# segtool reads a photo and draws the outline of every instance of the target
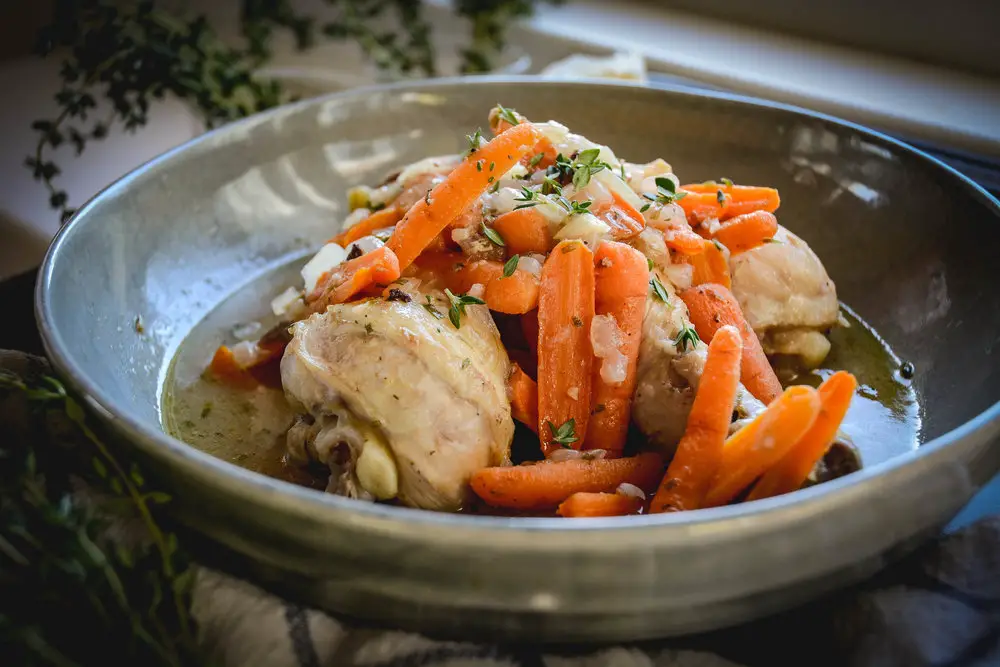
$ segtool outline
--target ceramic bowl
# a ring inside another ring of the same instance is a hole
[[[866,577],[940,529],[1000,467],[1000,293],[996,278],[1000,244],[999,203],[957,172],[899,142],[849,123],[787,107],[716,94],[603,83],[558,83],[527,78],[442,80],[355,90],[284,107],[216,130],[154,160],[108,188],[83,208],[56,238],[43,265],[37,295],[38,321],[52,362],[122,446],[175,501],[169,507],[221,564],[298,600],[358,618],[448,635],[548,642],[632,640],[709,630],[768,614]],[[924,407],[919,449],[824,485],[765,501],[678,514],[573,521],[441,514],[354,501],[271,480],[200,452],[167,435],[160,425],[163,390],[171,360],[186,334],[232,291],[317,247],[346,214],[345,188],[378,179],[390,169],[424,156],[457,151],[498,100],[538,120],[554,118],[636,162],[664,156],[687,181],[720,178],[774,185],[782,192],[781,222],[810,242],[836,282],[840,297],[878,330],[917,371],[913,383]],[[138,315],[145,326],[142,335],[132,326]]]

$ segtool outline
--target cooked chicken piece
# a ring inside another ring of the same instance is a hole
[[[403,504],[419,508],[452,511],[460,509],[467,499],[469,476],[480,468],[507,463],[514,427],[506,394],[509,361],[486,306],[467,306],[458,330],[448,320],[449,303],[442,293],[421,288],[413,279],[395,289],[389,297],[337,305],[296,324],[281,364],[282,383],[288,399],[304,413],[286,436],[290,456],[299,462],[314,461],[331,466],[330,490],[357,497],[385,499],[398,498]]]
[[[707,345],[700,340],[692,346],[687,340],[678,345],[678,336],[684,328],[693,328],[688,318],[686,305],[675,294],[673,285],[656,272],[669,297],[666,303],[652,293],[648,299],[643,324],[637,368],[637,386],[633,401],[632,412],[635,423],[653,444],[669,455],[673,452],[684,431],[704,365]],[[735,410],[737,419],[751,418],[765,407],[740,385]]]
[[[838,323],[839,307],[835,286],[818,258],[804,241],[780,225],[774,242],[733,256],[730,261],[733,291],[749,323],[761,339],[762,344],[767,354],[787,354],[801,357],[807,366],[813,367],[822,362],[829,350],[829,344],[821,332]]]

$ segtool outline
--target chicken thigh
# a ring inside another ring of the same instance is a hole
[[[292,338],[281,362],[282,383],[289,401],[303,413],[286,437],[290,458],[300,462],[317,462],[331,467],[330,491],[361,498],[398,499],[403,505],[451,512],[460,509],[467,499],[469,478],[475,470],[507,463],[514,429],[505,387],[510,364],[486,306],[467,306],[458,330],[447,318],[449,303],[444,294],[411,280],[390,291],[389,297],[333,306],[294,325]]]
[[[767,354],[782,354],[800,357],[808,368],[818,366],[828,354],[830,344],[822,332],[836,324],[839,318],[839,306],[835,286],[818,257],[804,241],[780,225],[774,241],[733,256],[730,261],[733,292],[748,322],[757,334]]]

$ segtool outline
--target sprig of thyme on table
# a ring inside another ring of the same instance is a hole
[[[188,613],[194,572],[172,533],[163,530],[154,516],[154,507],[170,500],[168,496],[150,489],[138,468],[121,463],[89,424],[80,404],[55,380],[47,376],[28,378],[0,369],[0,416],[8,427],[12,414],[29,416],[21,431],[0,441],[0,637],[5,663],[23,665],[78,665],[103,664],[112,656],[133,664],[173,666],[200,664],[193,625]],[[139,524],[141,535],[137,541],[108,539],[108,527],[114,518]],[[89,493],[81,490],[80,479],[86,482]]]
[[[321,38],[352,41],[381,69],[403,76],[432,76],[436,74],[435,53],[422,3],[417,0],[325,0],[337,12],[332,20],[322,21],[298,11],[291,0],[241,0],[241,43],[231,44],[220,38],[203,14],[174,14],[153,0],[125,3],[114,0],[54,0],[51,24],[40,30],[37,52],[43,56],[58,54],[62,58],[60,77],[62,84],[55,97],[60,111],[52,118],[35,120],[31,128],[39,135],[35,151],[24,160],[34,177],[47,187],[50,207],[59,211],[63,222],[75,212],[65,191],[56,183],[61,171],[49,152],[69,142],[79,157],[92,141],[104,139],[115,124],[131,132],[147,124],[150,107],[168,95],[186,102],[198,112],[207,127],[213,127],[274,106],[290,99],[276,82],[257,79],[253,73],[272,56],[272,40],[282,32],[291,32],[299,49],[310,49]],[[531,15],[533,0],[459,0],[453,10],[471,23],[471,41],[463,53],[463,73],[488,72],[505,46],[505,31],[513,20]],[[556,4],[565,0],[544,0]],[[97,117],[95,111],[108,108]]]

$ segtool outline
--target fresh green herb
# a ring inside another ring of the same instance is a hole
[[[545,156],[545,152],[539,152],[533,156],[529,161],[529,166],[536,167]]]
[[[486,226],[485,222],[481,222],[481,229],[484,235],[494,244],[501,247],[505,247],[505,242],[498,232],[494,229]]]
[[[476,168],[478,172],[482,172],[483,168],[484,160],[481,159],[476,161]]]
[[[716,190],[716,198],[720,206],[724,206],[726,201],[725,195],[722,190]]]
[[[461,327],[461,316],[466,313],[465,308],[468,305],[485,305],[484,301],[476,297],[465,294],[456,295],[446,288],[445,293],[451,304],[448,315],[451,322],[457,329]]]
[[[574,327],[579,328],[583,326],[583,322],[581,318],[577,316],[573,315],[571,320]]]
[[[589,200],[580,202],[570,200],[561,195],[556,195],[556,202],[560,205],[567,211],[569,215],[580,215],[589,212],[588,210],[593,202]]]
[[[625,167],[623,162],[619,164],[620,172],[620,176],[621,180],[625,181],[629,180],[627,178]]]
[[[470,358],[464,358],[461,365],[461,369],[463,370],[469,367],[472,363]]]
[[[557,156],[555,165],[550,168],[554,175],[558,175],[561,182],[571,182],[577,190],[585,188],[589,183],[593,175],[605,169],[611,169],[609,164],[598,159],[600,154],[600,148],[589,148],[578,153],[574,159],[568,159],[561,154]]]
[[[505,121],[511,125],[518,125],[520,122],[514,110],[509,109],[499,104],[497,106],[499,118]]]
[[[562,189],[558,182],[547,174],[543,179],[541,186],[541,194],[548,195],[556,194],[561,196]]]
[[[515,254],[506,261],[503,266],[503,271],[502,275],[506,278],[512,276],[517,269],[519,262],[519,255]]]
[[[489,171],[494,171],[495,169],[496,164],[495,161],[491,161],[489,167]]]
[[[211,413],[214,407],[212,401],[205,402],[201,411],[200,416],[203,419],[207,418]]]
[[[669,295],[657,276],[653,275],[650,280],[650,284],[654,293],[659,299],[665,303],[669,303]]]
[[[536,206],[538,203],[539,193],[527,187],[522,187],[520,193],[514,197],[514,201],[525,202],[514,207],[514,210]]]
[[[713,239],[712,242],[716,248],[717,249],[721,252],[725,252],[726,248],[725,247],[722,243],[715,239]]]
[[[481,128],[477,128],[473,134],[466,136],[469,146],[465,154],[467,157],[473,155],[481,146],[483,139]]]
[[[639,209],[640,214],[641,213],[645,213],[651,206],[651,204],[647,202]]]
[[[671,204],[685,197],[687,193],[683,191],[678,192],[674,183],[671,179],[664,177],[656,177],[654,180],[657,190],[656,195],[642,194],[645,198],[653,202],[663,205]]]
[[[721,181],[726,187],[731,188],[733,187],[733,181],[727,178],[724,177],[720,179]]]
[[[488,191],[490,193],[495,193],[499,190],[500,182],[496,181],[490,188]],[[491,179],[492,181],[492,176]]]
[[[685,352],[690,347],[692,350],[696,346],[700,339],[695,329],[691,327],[683,326],[675,338],[674,343],[681,352]]]
[[[647,257],[647,262],[648,270],[651,271],[654,269],[654,264],[653,260]]]
[[[429,313],[437,319],[443,319],[444,316],[435,306],[430,295],[425,295],[426,303],[421,304]]]
[[[488,179],[487,183],[492,183],[496,180],[494,176],[490,175]]]
[[[554,441],[560,444],[564,447],[568,447],[572,443],[577,441],[578,439],[575,433],[575,419],[571,418],[558,427],[548,420],[546,422]]]

